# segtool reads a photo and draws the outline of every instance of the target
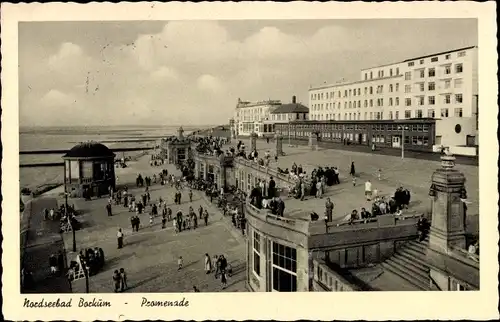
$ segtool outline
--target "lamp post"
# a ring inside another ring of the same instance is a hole
[[[408,127],[406,126],[402,126],[398,127],[400,128],[402,132],[401,153],[401,159],[404,159],[404,152],[405,145],[404,147],[405,141],[405,130],[408,130]]]
[[[77,251],[76,246],[76,239],[75,228],[73,224],[73,221],[70,219],[68,211],[68,194],[69,193],[65,192],[65,213],[66,217],[69,222],[71,226],[72,232],[73,242],[72,244],[73,252],[75,252]]]
[[[291,118],[292,117],[288,116],[288,144],[290,148],[291,145]]]
[[[328,233],[328,225],[329,219],[326,213],[324,217],[325,227],[325,232]]]

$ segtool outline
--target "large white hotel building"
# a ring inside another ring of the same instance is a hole
[[[477,46],[463,48],[407,59],[403,61],[361,70],[361,80],[347,83],[339,83],[309,88],[309,119],[318,121],[333,120],[337,121],[398,120],[421,118],[436,118],[436,144],[455,145],[473,145],[478,140],[477,135],[478,101]],[[453,130],[460,123],[460,131]]]

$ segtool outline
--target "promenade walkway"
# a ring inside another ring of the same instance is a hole
[[[212,257],[217,254],[223,254],[234,269],[234,274],[228,281],[228,287],[223,291],[244,291],[245,263],[245,244],[239,233],[232,229],[213,206],[207,204],[203,198],[194,190],[193,203],[189,203],[188,190],[183,191],[182,205],[173,205],[174,188],[157,184],[150,187],[152,201],[157,201],[160,196],[164,199],[175,214],[180,209],[185,215],[191,205],[197,213],[198,206],[208,207],[209,216],[209,225],[205,227],[202,221],[198,221],[199,229],[187,231],[176,234],[170,221],[166,229],[161,229],[161,217],[157,217],[154,224],[150,227],[148,214],[141,215],[141,227],[138,232],[131,232],[130,218],[132,214],[122,206],[113,206],[113,216],[108,218],[105,208],[107,198],[88,201],[78,199],[70,200],[84,214],[79,217],[85,228],[77,232],[76,237],[78,250],[89,247],[100,247],[104,249],[106,263],[104,269],[96,275],[90,277],[89,289],[91,293],[104,293],[113,292],[112,273],[117,269],[124,268],[127,272],[129,289],[125,292],[191,292],[194,285],[202,292],[211,292],[222,291],[220,281],[215,279],[213,274],[207,275],[204,271],[204,257],[206,252]],[[162,167],[150,167],[148,155],[133,163],[129,163],[129,167],[119,170],[120,183],[129,183],[129,191],[139,197],[144,192],[144,188],[135,188],[135,178],[139,172],[144,176],[159,172]],[[124,232],[124,248],[117,249],[116,233],[119,226]],[[73,283],[73,292],[85,292],[85,282],[82,280]],[[183,270],[177,271],[177,258],[183,256],[184,266]],[[72,242],[72,236],[68,234],[63,237],[68,250]],[[176,172],[173,166],[167,165],[169,173]],[[74,258],[76,254],[68,253],[68,258]]]
[[[440,162],[436,161],[407,158],[403,159],[397,156],[392,156],[352,151],[325,149],[319,148],[316,152],[305,146],[289,147],[285,139],[283,149],[286,155],[279,157],[277,164],[273,158],[270,166],[274,168],[278,167],[291,169],[293,163],[300,165],[310,174],[313,169],[319,166],[337,166],[340,172],[340,184],[328,188],[325,197],[331,197],[335,205],[334,218],[342,218],[354,209],[359,211],[362,206],[371,210],[371,203],[366,202],[364,198],[364,184],[367,180],[371,180],[373,189],[377,189],[380,195],[391,196],[399,185],[410,190],[412,195],[410,207],[410,211],[421,212],[430,211],[430,200],[428,195],[432,173],[437,169],[441,167]],[[479,229],[478,225],[479,203],[479,174],[477,166],[457,164],[456,169],[464,173],[466,180],[466,188],[468,192],[468,200],[472,202],[468,207],[468,233],[477,233]],[[325,200],[320,200],[310,197],[313,201],[299,202],[301,201],[293,199],[286,201],[286,209],[312,209],[322,216],[324,212],[324,206]],[[266,143],[266,141],[257,140],[257,148],[261,157],[268,150],[274,157],[275,147],[275,142]],[[351,162],[355,163],[357,177],[357,185],[353,187],[349,174]],[[242,140],[248,149],[250,146],[250,140]],[[381,169],[381,181],[378,180],[378,169]],[[232,145],[236,145],[237,141],[233,140]]]
[[[49,258],[50,254],[56,254],[60,251],[64,252],[64,244],[61,236],[59,233],[59,221],[43,221],[43,209],[57,208],[57,199],[50,197],[41,197],[31,200],[28,204],[23,215],[28,216],[28,230],[27,241],[24,250],[23,263],[25,268],[32,272],[34,281],[34,287],[30,289],[24,289],[21,293],[71,293],[70,285],[64,276],[54,276],[50,275]]]

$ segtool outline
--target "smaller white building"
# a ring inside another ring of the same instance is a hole
[[[272,122],[270,122],[271,113],[277,108],[282,105],[280,100],[270,100],[255,102],[241,101],[243,100],[239,99],[235,110],[234,119],[234,128],[236,137],[241,136],[249,136],[253,131],[260,137],[273,134],[272,126]]]
[[[301,121],[309,119],[309,108],[301,104],[296,102],[296,96],[293,95],[292,102],[288,104],[284,104],[274,110],[271,114],[271,123],[285,123],[293,121]]]

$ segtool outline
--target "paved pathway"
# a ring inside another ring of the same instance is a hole
[[[77,249],[97,246],[103,248],[106,260],[105,269],[90,278],[90,292],[113,292],[112,275],[114,270],[124,268],[128,275],[129,292],[190,292],[195,285],[203,292],[221,291],[220,281],[204,272],[204,253],[209,253],[212,257],[216,254],[224,254],[236,273],[228,281],[228,288],[224,291],[244,291],[245,259],[245,246],[237,232],[230,228],[219,212],[214,207],[209,206],[209,224],[206,228],[199,220],[199,229],[187,231],[175,235],[171,221],[166,229],[161,229],[161,218],[157,217],[154,226],[149,226],[149,215],[143,214],[141,218],[141,229],[136,233],[131,232],[130,223],[131,212],[121,206],[113,206],[113,217],[107,217],[105,208],[107,198],[92,201],[72,200],[77,208],[85,211],[81,218],[86,228],[77,232]],[[187,190],[183,192],[183,203],[179,206],[173,205],[174,188],[156,185],[150,188],[152,200],[165,199],[175,214],[179,208],[186,214],[191,204],[196,211],[201,203],[205,208],[208,203],[195,191],[193,203],[189,203]],[[128,175],[121,173],[121,177],[129,176],[135,178],[136,172],[131,169],[139,169],[145,176],[147,171],[159,172],[159,168],[150,168],[147,157],[138,161],[134,168],[130,167]],[[124,228],[124,249],[117,249],[116,235],[118,227]],[[74,292],[84,292],[86,283],[82,280],[74,283]],[[180,255],[184,260],[184,268],[177,272],[177,260]],[[139,195],[145,190],[141,189],[129,189],[131,193]],[[71,235],[67,234],[64,239],[67,246],[71,244]],[[67,258],[74,258],[74,254],[70,254]],[[175,171],[169,164],[170,171]]]
[[[57,208],[57,202],[55,198],[46,197],[42,197],[31,200],[31,205],[27,207],[27,211],[30,211],[29,216],[29,229],[27,243],[24,252],[24,266],[33,273],[35,285],[34,289],[24,290],[22,292],[31,293],[71,293],[70,286],[65,277],[55,277],[50,274],[49,260],[49,256],[60,251],[64,252],[64,244],[59,233],[59,221],[43,221],[43,209]]]

